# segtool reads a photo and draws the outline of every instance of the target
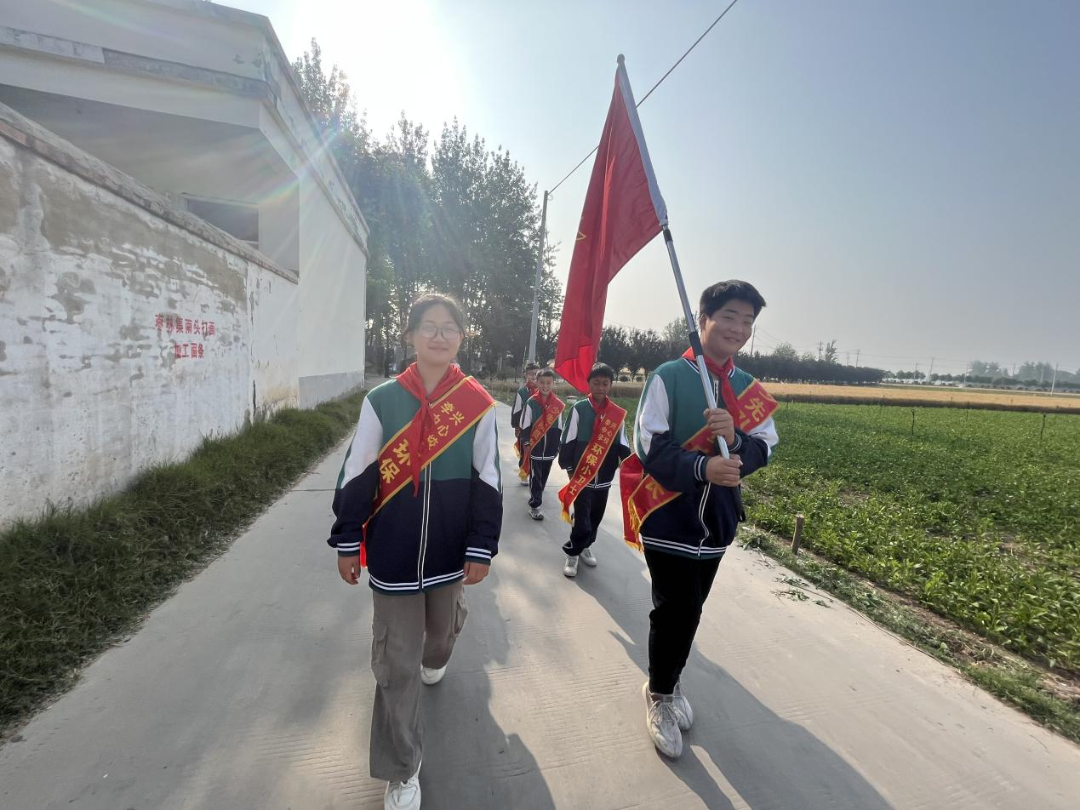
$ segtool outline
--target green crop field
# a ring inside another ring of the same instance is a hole
[[[801,545],[1029,659],[1051,667],[1075,681],[1080,675],[1080,415],[1007,412],[957,408],[827,404],[786,402],[775,414],[781,441],[771,464],[744,484],[749,520],[762,529],[790,538],[798,512],[806,517]],[[622,391],[615,399],[628,410],[628,426],[632,426],[638,400]]]
[[[1080,415],[1036,414],[941,408],[915,408],[907,407],[786,403],[775,414],[781,441],[771,465],[745,482],[749,519],[763,529],[790,537],[797,512],[805,516],[803,546],[904,595],[1011,650],[1076,677],[1080,672]],[[634,409],[634,400],[619,400]]]

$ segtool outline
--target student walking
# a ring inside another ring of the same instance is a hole
[[[570,481],[559,493],[564,519],[571,523],[570,539],[562,546],[566,556],[563,569],[564,575],[571,578],[577,576],[579,560],[592,568],[599,564],[592,550],[605,511],[611,483],[618,467],[630,453],[625,427],[626,411],[611,400],[609,396],[614,379],[614,370],[606,364],[597,363],[588,376],[589,396],[574,405],[566,422],[559,454],[559,465],[567,471]]]
[[[540,511],[544,491],[552,465],[558,454],[561,432],[562,415],[565,405],[553,392],[555,377],[553,370],[543,369],[537,375],[538,391],[525,403],[520,422],[524,460],[519,476],[530,485],[529,514],[535,520],[543,520],[545,516]]]
[[[659,751],[673,759],[682,755],[682,732],[690,729],[694,714],[679,682],[722,556],[734,538],[739,521],[745,519],[739,490],[740,480],[766,464],[778,439],[771,415],[777,404],[754,378],[734,365],[734,355],[745,345],[765,301],[752,284],[732,280],[713,285],[702,293],[699,310],[699,327],[706,363],[716,398],[724,406],[709,410],[692,351],[660,366],[651,374],[641,396],[635,428],[636,459],[625,462],[620,478],[628,542],[643,548],[652,581],[649,646],[649,679],[643,688],[648,732]],[[717,454],[716,438],[724,437],[732,454],[728,460]]]
[[[515,434],[515,451],[518,457],[519,471],[524,464],[525,458],[522,447],[520,420],[527,401],[538,389],[536,381],[540,367],[536,362],[531,362],[526,365],[524,383],[517,391],[511,411],[511,424]],[[522,479],[521,486],[528,486],[528,479]]]
[[[502,519],[502,499],[494,402],[484,389],[453,362],[464,334],[464,319],[457,303],[445,296],[430,293],[417,300],[410,311],[406,337],[416,351],[416,361],[394,379],[371,390],[363,402],[357,431],[345,459],[332,506],[336,517],[328,543],[337,549],[339,576],[354,586],[366,566],[374,603],[371,667],[377,681],[370,739],[370,776],[388,782],[384,803],[386,810],[416,810],[421,807],[420,769],[423,752],[423,718],[420,710],[421,684],[433,685],[441,681],[468,613],[462,586],[482,582],[497,551]]]

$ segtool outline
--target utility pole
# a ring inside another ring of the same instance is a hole
[[[932,357],[931,361],[930,368],[928,375],[927,374],[928,381],[930,381],[932,377],[933,368],[935,360],[936,359]]]
[[[857,368],[859,365],[859,358],[861,353],[861,349],[857,349],[856,356],[856,360],[855,367]]]
[[[544,261],[546,230],[546,216],[549,192],[545,190],[543,198],[539,251],[537,262],[529,346],[526,362],[536,362],[536,349],[538,326],[539,302],[539,292],[541,284]]]
[[[819,361],[822,359],[823,353],[823,343],[819,341],[818,346],[818,355],[817,357]]]
[[[913,385],[918,383],[918,364],[916,361],[912,378]]]
[[[1054,372],[1053,377],[1050,393],[1051,397],[1053,395],[1056,387],[1056,379],[1058,372],[1058,364],[1055,364]]]
[[[756,337],[756,330],[757,328],[755,324],[752,333],[751,344],[751,348],[750,355],[753,356],[754,354],[754,345]]]

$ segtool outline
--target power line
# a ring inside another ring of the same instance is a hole
[[[635,107],[639,108],[660,85],[719,22],[739,0],[733,0],[725,9],[684,53],[637,103]],[[598,143],[581,161],[548,192],[549,196],[571,176],[598,150]]]

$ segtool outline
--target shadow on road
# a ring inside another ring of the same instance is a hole
[[[694,728],[684,736],[684,755],[675,762],[658,754],[670,770],[712,810],[734,808],[733,800],[711,774],[696,749],[704,752],[742,800],[755,808],[887,810],[892,806],[845,760],[802,726],[779,717],[717,664],[693,649],[681,682],[695,710]],[[623,632],[614,634],[629,658],[648,676],[648,608],[641,608],[641,591],[649,587],[643,558],[636,558],[632,571],[625,565],[597,568],[594,576],[579,576],[575,582],[607,611]],[[603,531],[605,548],[614,550],[620,540]],[[723,598],[722,566],[712,598]]]

